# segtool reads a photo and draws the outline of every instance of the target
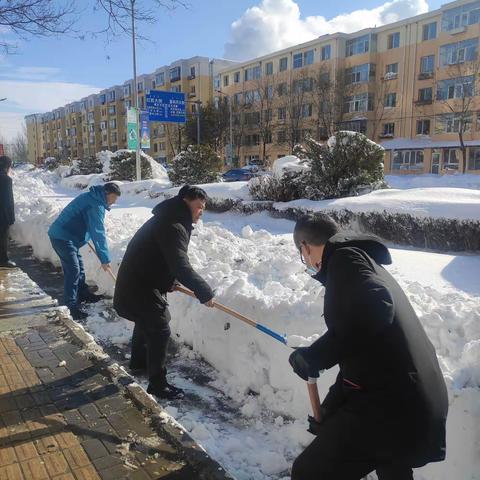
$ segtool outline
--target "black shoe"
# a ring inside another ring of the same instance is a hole
[[[97,295],[93,293],[89,292],[85,294],[79,295],[78,301],[81,303],[96,303],[106,298],[102,295]]]
[[[88,314],[85,310],[78,306],[72,306],[74,307],[69,307],[70,313],[73,319],[76,320],[80,320],[88,318]]]
[[[168,400],[179,399],[184,398],[185,395],[183,390],[167,383],[162,386],[158,386],[149,384],[147,389],[147,393],[154,395],[159,398]]]
[[[7,268],[12,269],[17,267],[17,265],[13,262],[9,260],[8,261],[0,263],[0,268]]]

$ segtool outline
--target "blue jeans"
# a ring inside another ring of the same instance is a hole
[[[88,287],[85,282],[85,274],[83,262],[78,248],[74,245],[72,241],[68,241],[52,238],[50,237],[51,244],[61,261],[64,277],[64,304],[70,308],[77,306],[79,298],[88,293]]]

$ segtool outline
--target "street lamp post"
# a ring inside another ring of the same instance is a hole
[[[136,57],[136,47],[135,24],[135,11],[134,9],[136,0],[130,0],[131,6],[132,39],[133,55],[133,79],[134,99],[134,103],[136,111],[136,135],[137,139],[136,152],[136,175],[137,181],[141,181],[141,167],[140,144],[139,114],[138,90],[137,87],[137,80]]]
[[[215,91],[220,94],[225,96],[227,98],[229,109],[229,138],[229,156],[230,154],[229,163],[231,164],[233,160],[233,116],[232,107],[231,96],[219,90]]]

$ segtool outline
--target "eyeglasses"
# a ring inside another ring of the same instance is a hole
[[[306,263],[303,256],[302,249],[303,242],[302,242],[299,249],[300,259],[302,264],[306,265]]]

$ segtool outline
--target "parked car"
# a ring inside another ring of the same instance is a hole
[[[228,182],[239,181],[247,181],[256,176],[255,173],[247,169],[239,168],[237,169],[232,169],[226,172],[222,175],[224,181]]]

